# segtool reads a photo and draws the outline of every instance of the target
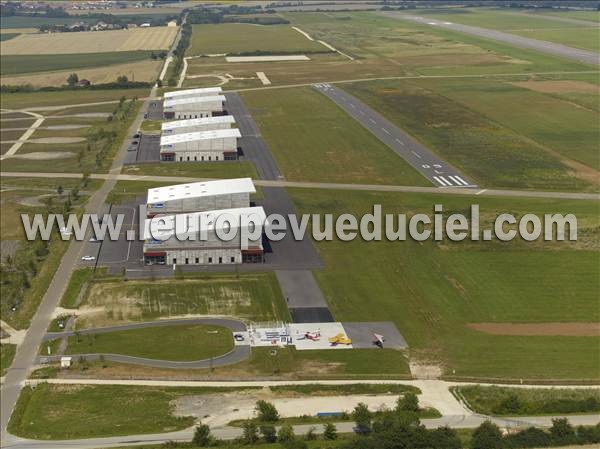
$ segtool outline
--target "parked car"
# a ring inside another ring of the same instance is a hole
[[[132,145],[137,145],[135,146],[139,145],[139,141],[137,140],[133,140],[132,143]]]
[[[139,133],[137,133],[133,135],[134,140],[135,139],[139,139],[141,136],[141,134]]]
[[[240,334],[235,334],[234,337],[235,340],[239,342],[245,341],[244,340],[244,336]]]
[[[81,258],[82,261],[95,261],[95,257],[94,256],[86,255]]]

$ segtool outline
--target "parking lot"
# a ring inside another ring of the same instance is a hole
[[[149,106],[144,118],[148,120],[163,120],[163,100],[161,99],[159,100],[154,100],[149,102]]]

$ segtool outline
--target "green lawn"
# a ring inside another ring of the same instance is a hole
[[[561,162],[561,157],[545,148],[543,143],[579,159],[594,161],[598,159],[591,147],[597,135],[591,122],[598,113],[581,110],[552,98],[546,99],[510,85],[489,81],[470,81],[457,82],[445,80],[454,90],[432,81],[401,80],[353,83],[340,86],[369,104],[411,135],[445,159],[461,168],[480,185],[485,187],[522,188],[553,190],[585,190],[594,188],[587,181],[575,177],[570,168]],[[532,101],[520,110],[515,105],[515,97],[521,93]],[[569,135],[586,145],[580,149],[567,143]],[[559,110],[548,110],[547,102],[553,103]],[[483,107],[486,96],[493,103]],[[572,127],[575,122],[579,128],[576,134]],[[489,119],[482,112],[489,114]]]
[[[177,162],[149,164],[144,164],[136,166],[128,166],[123,169],[122,173],[136,175],[161,176],[171,176],[184,177],[224,179],[246,177],[256,178],[256,171],[253,164],[248,161],[224,161],[222,162],[198,163]]]
[[[260,128],[262,134],[287,180],[302,181],[381,184],[429,185],[428,181],[411,167],[400,157],[326,97],[310,87],[272,90],[268,95],[261,91],[242,92],[242,97]]]
[[[1,57],[0,75],[5,76],[29,73],[98,67],[138,61],[150,58],[151,51],[126,51],[122,52],[67,54],[33,55],[6,55]]]
[[[193,361],[207,359],[223,355],[233,349],[233,338],[230,330],[221,326],[203,325],[179,325],[175,326],[155,327],[111,332],[103,334],[76,336],[69,337],[66,354],[75,354],[97,353],[126,355],[145,358],[176,361]]]
[[[186,53],[187,57],[206,54],[219,54],[226,53],[233,54],[249,52],[278,53],[328,52],[330,50],[315,41],[311,41],[287,25],[275,25],[265,26],[248,24],[230,23],[232,24],[214,24],[192,25],[192,33],[191,44]]]
[[[117,321],[146,321],[162,318],[184,315],[229,315],[256,321],[281,320],[289,321],[289,315],[275,276],[271,272],[239,275],[200,275],[196,278],[171,280],[141,281],[119,281],[103,280],[92,283],[80,308],[105,307],[105,312],[89,318],[91,324],[85,327]]]
[[[179,389],[126,386],[82,386],[41,384],[34,389],[25,386],[9,423],[10,432],[19,436],[37,439],[66,439],[100,437],[146,433],[170,432],[191,426],[194,421],[191,417],[177,417],[172,414],[173,408],[171,401],[182,395]]]
[[[7,370],[10,366],[16,352],[16,345],[12,344],[2,344],[0,347],[0,377],[4,376]]]
[[[60,302],[61,307],[68,308],[73,308],[80,293],[84,285],[93,279],[94,272],[92,268],[81,268],[73,271],[71,277]]]
[[[554,389],[515,388],[491,386],[463,386],[461,387],[453,387],[453,393],[458,397],[465,400],[471,409],[476,412],[488,415],[521,416],[571,414],[596,413],[600,412],[600,392],[596,389]]]
[[[465,324],[480,322],[582,322],[599,320],[597,307],[599,258],[597,241],[598,225],[597,205],[593,202],[573,202],[549,200],[478,198],[484,230],[492,216],[509,211],[520,216],[524,213],[574,213],[579,219],[579,239],[577,243],[473,242],[452,243],[442,242],[366,242],[359,239],[351,242],[325,241],[316,244],[327,268],[314,272],[335,318],[341,321],[394,321],[411,348],[411,359],[441,366],[445,375],[465,377],[512,378],[598,379],[600,339],[591,337],[493,335],[468,329]],[[461,197],[437,197],[433,195],[323,191],[292,189],[290,193],[299,213],[333,213],[334,217],[347,212],[359,217],[372,209],[372,204],[381,204],[385,213],[432,213],[433,204],[443,204],[445,213],[468,212],[472,199]]]

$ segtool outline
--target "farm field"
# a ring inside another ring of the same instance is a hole
[[[594,51],[598,51],[600,47],[600,28],[595,24],[591,23],[588,29],[580,24],[568,22],[561,22],[545,18],[541,15],[520,15],[491,10],[477,10],[460,8],[455,10],[419,10],[414,13],[442,20],[468,25],[498,30],[530,38],[544,40]]]
[[[133,89],[93,90],[77,90],[76,96],[68,95],[61,91],[49,92],[15,93],[2,93],[0,104],[2,108],[11,109],[19,109],[36,108],[104,102],[118,102],[120,97],[124,96],[129,99],[134,97],[145,98],[151,91],[147,88],[137,88]]]
[[[530,243],[516,241],[504,244],[475,242],[445,243],[407,241],[403,242],[365,242],[359,239],[349,242],[334,241],[315,243],[327,268],[314,272],[335,319],[343,321],[393,320],[411,348],[411,363],[437,366],[445,376],[522,379],[598,379],[600,339],[595,337],[561,335],[560,331],[542,335],[496,335],[472,329],[471,323],[577,323],[598,322],[597,300],[599,259],[597,239],[598,227],[597,205],[593,202],[573,201],[482,198],[478,201],[481,211],[481,230],[497,214],[509,211],[513,214],[573,213],[578,217],[579,238],[578,242]],[[468,211],[473,199],[419,194],[343,192],[290,189],[290,194],[299,213],[332,213],[335,217],[345,212],[358,216],[372,211],[372,204],[382,204],[383,213],[431,213],[432,204],[443,204],[445,214]]]
[[[257,123],[267,143],[286,179],[293,181],[338,182],[376,184],[428,185],[428,181],[391,150],[323,95],[310,87],[278,89],[267,95],[259,91],[243,92],[242,97]]]
[[[346,84],[339,86],[355,95],[429,147],[476,179],[479,185],[490,187],[543,189],[548,190],[597,190],[597,153],[593,150],[598,137],[596,124],[598,113],[581,108],[557,98],[521,88],[499,80],[393,80]],[[517,98],[519,104],[527,97],[522,109],[515,110],[514,104]],[[581,130],[575,134],[571,133],[574,122]],[[576,147],[569,143],[574,139],[580,143]]]
[[[189,279],[123,282],[119,281],[101,280],[90,284],[80,307],[80,316],[76,322],[79,327],[97,327],[119,322],[146,321],[162,318],[190,315],[229,315],[248,320],[258,321],[279,320],[288,320],[289,316],[278,284],[273,273],[233,276],[205,275]]]
[[[79,354],[94,353],[117,354],[154,359],[177,361],[191,361],[207,359],[222,355],[232,350],[234,346],[232,332],[228,329],[220,326],[198,325],[182,325],[176,326],[158,327],[119,331],[104,334],[77,336],[69,337],[65,354]]]
[[[187,51],[185,56],[194,56],[226,53],[231,54],[260,52],[264,54],[277,53],[329,52],[330,50],[317,42],[311,41],[287,25],[271,25],[267,26],[234,23],[211,25],[213,24],[192,25],[192,31],[191,44]]]
[[[82,54],[124,51],[157,50],[168,50],[177,33],[178,27],[153,27],[149,28],[138,28],[130,30],[120,30],[97,32],[61,33],[49,34],[25,34],[0,44],[1,55],[29,55],[56,54]]]
[[[600,392],[596,389],[527,389],[491,386],[464,386],[453,388],[453,393],[457,396],[465,399],[470,408],[475,412],[489,415],[526,416],[560,414],[599,413],[600,409]]]
[[[101,84],[115,82],[118,77],[122,75],[126,76],[131,80],[149,82],[155,81],[160,71],[162,65],[162,61],[158,60],[145,59],[145,60],[123,64],[111,64],[107,65],[101,64],[94,68],[73,69],[60,71],[55,71],[40,73],[35,72],[16,76],[2,76],[2,82],[8,85],[24,85],[29,84],[35,87],[56,86],[61,86],[66,85],[68,76],[75,71],[78,75],[80,79],[87,79],[93,84]]]
[[[72,69],[77,69],[95,67],[103,67],[108,65],[121,64],[150,59],[151,52],[146,51],[95,53],[72,55],[57,54],[43,55],[9,55],[1,57],[0,75],[5,76],[15,75],[25,73],[32,73]]]

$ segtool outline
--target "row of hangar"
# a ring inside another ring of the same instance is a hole
[[[240,178],[183,184],[149,189],[147,193],[146,208],[146,218],[143,232],[144,244],[143,251],[145,265],[206,265],[235,264],[264,261],[263,233],[269,224],[263,207],[251,206],[250,197],[256,191],[251,178]]]
[[[207,88],[189,89],[165,93],[163,99],[163,117],[166,121],[161,124],[160,155],[160,161],[193,162],[204,162],[234,160],[238,159],[238,139],[242,137],[239,129],[235,128],[235,120],[233,116],[227,114],[226,107],[226,99],[220,86]]]

